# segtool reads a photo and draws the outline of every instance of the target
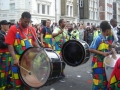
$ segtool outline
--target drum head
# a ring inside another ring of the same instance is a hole
[[[85,57],[85,52],[86,54],[84,47],[79,41],[75,40],[71,40],[67,42],[63,45],[62,50],[62,57],[65,62],[69,65],[72,66],[77,66],[81,64],[82,64],[83,61]]]
[[[20,66],[19,71],[20,77],[23,83],[28,86],[34,88],[39,88],[43,86],[47,81],[49,77],[50,73],[50,66],[49,59],[44,50],[39,48],[30,48],[25,51],[24,52],[21,57],[20,60],[20,65],[21,67]],[[26,69],[23,69],[24,67]],[[31,72],[28,72],[29,70]],[[22,66],[23,68],[21,68]],[[27,69],[28,71],[26,71]]]

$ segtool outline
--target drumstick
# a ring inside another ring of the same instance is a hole
[[[29,73],[30,76],[32,72],[19,65],[19,67],[23,69]]]

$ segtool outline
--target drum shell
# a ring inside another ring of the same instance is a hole
[[[62,57],[65,63],[71,66],[76,66],[86,63],[89,59],[90,58],[89,45],[84,41],[70,40],[68,41],[67,42],[63,44],[62,51]],[[77,61],[77,65],[76,63]]]
[[[24,66],[25,65],[21,63],[24,61],[24,57],[26,57],[30,59],[29,57],[29,53],[33,53],[35,54],[31,57],[33,60],[34,62],[35,60],[34,56],[35,57],[39,56],[40,52],[41,51],[45,53],[43,54],[47,57],[45,57],[45,61],[49,62],[49,66],[48,67],[50,68],[50,72],[48,73],[46,77],[48,77],[46,82],[42,84],[39,82],[41,82],[40,79],[41,78],[35,77],[39,79],[36,81],[39,81],[38,85],[33,86],[35,85],[34,84],[32,85],[33,82],[30,82],[28,78],[27,80],[23,75],[21,71],[23,71],[20,67],[19,70],[19,74],[20,78],[25,85],[29,87],[36,88],[40,88],[47,85],[50,85],[56,82],[60,76],[62,71],[62,67],[61,60],[58,54],[54,51],[50,49],[40,48],[36,48],[30,47],[32,48],[29,48],[23,52],[23,53],[20,58],[20,65],[25,68]],[[36,75],[37,71],[36,73],[33,73],[33,75]],[[34,63],[30,64],[33,66]],[[27,55],[28,53],[28,57]],[[28,79],[28,83],[27,81]],[[34,79],[33,81],[35,81]]]
[[[47,49],[46,47],[45,51],[47,54],[49,58],[50,62],[51,70],[50,75],[47,82],[46,81],[45,86],[50,85],[54,83],[59,80],[60,77],[62,72],[62,62],[60,56],[53,50],[51,49]]]
[[[84,46],[85,52],[85,58],[81,64],[84,64],[89,60],[90,56],[89,45],[88,46],[87,42],[83,41],[80,41],[83,46]]]

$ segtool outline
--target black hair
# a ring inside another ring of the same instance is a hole
[[[117,20],[115,19],[111,19],[110,22],[111,23],[115,22]]]
[[[102,21],[100,25],[100,27],[102,30],[102,32],[104,32],[108,29],[112,29],[111,28],[110,24],[106,21]]]
[[[64,19],[60,19],[59,22],[59,26],[63,21]]]
[[[41,23],[43,24],[41,25],[46,26],[46,20]]]
[[[28,12],[23,12],[21,16],[21,18],[26,18],[31,19],[31,14]]]
[[[49,19],[47,19],[46,22],[48,21],[52,21]]]

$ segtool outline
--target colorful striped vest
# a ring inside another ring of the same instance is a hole
[[[44,42],[43,42],[45,46],[45,48],[51,48],[52,46],[52,34],[50,34],[49,35],[48,30],[45,26],[44,28],[46,29],[46,33],[44,38]]]
[[[16,56],[19,60],[21,54],[27,49],[27,48],[32,47],[32,37],[33,39],[32,33],[30,29],[28,29],[28,35],[24,37],[28,37],[26,38],[25,39],[20,36],[20,31],[18,30],[19,28],[20,27],[16,26],[17,30],[16,36],[14,44],[15,54],[16,52]]]

